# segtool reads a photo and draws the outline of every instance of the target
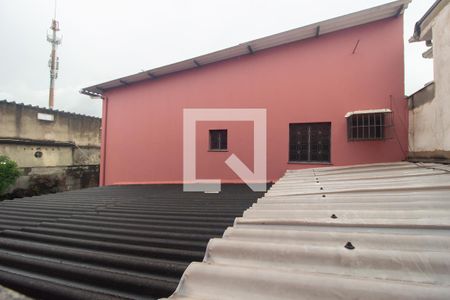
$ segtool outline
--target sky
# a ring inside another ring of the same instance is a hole
[[[251,40],[386,3],[391,1],[385,0],[213,0],[58,0],[57,5],[57,14],[62,36],[62,42],[57,51],[60,61],[59,76],[56,81],[55,98],[55,109],[95,116],[101,116],[101,101],[78,93],[81,88],[208,53]],[[48,63],[51,47],[45,39],[54,13],[54,0],[0,0],[0,99],[46,107],[48,103],[49,72]],[[435,0],[413,0],[406,11],[404,32],[405,48],[405,94],[409,95],[434,79],[432,60],[422,58],[421,54],[427,49],[424,43],[407,43],[413,32],[414,26]]]

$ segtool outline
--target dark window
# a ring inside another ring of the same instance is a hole
[[[218,150],[222,151],[227,150],[227,130],[222,129],[220,130],[210,130],[209,133],[210,141],[209,146],[210,144],[210,150]]]
[[[294,162],[330,162],[330,147],[331,123],[304,123],[300,124],[289,124],[289,161]]]
[[[385,113],[371,113],[369,114],[354,114],[347,118],[348,130],[348,139],[353,141],[358,140],[380,140],[385,138]]]

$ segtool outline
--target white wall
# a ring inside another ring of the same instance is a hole
[[[434,70],[436,89],[435,100],[437,108],[437,118],[435,121],[439,130],[439,137],[440,143],[438,144],[442,150],[450,151],[450,6],[448,3],[435,20],[435,23],[433,27],[433,40]]]
[[[427,91],[415,95],[417,104],[410,110],[409,117],[410,130],[409,131],[409,139],[410,157],[446,158],[450,160],[450,5],[447,5],[434,19],[431,23],[431,27],[433,39],[434,78],[435,86],[434,98],[429,101],[423,101],[423,97],[427,95]],[[410,99],[410,106],[415,101]]]

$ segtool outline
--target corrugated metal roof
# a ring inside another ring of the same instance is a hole
[[[380,20],[401,15],[411,1],[412,0],[399,0],[379,6],[312,24],[302,27],[247,42],[228,48],[190,59],[145,71],[132,75],[84,88],[80,92],[87,95],[96,96],[101,96],[106,90],[145,80],[151,80],[163,76],[182,71],[197,68],[205,65],[230,59],[268,49],[290,43],[356,26],[361,25]]]
[[[253,193],[246,185],[222,185],[222,192],[218,194],[184,193],[181,186],[169,185],[153,185],[149,186],[121,186],[97,188],[0,202],[0,285],[16,290],[30,297],[42,299],[114,299],[118,298],[151,299],[168,296],[174,291],[183,272],[191,261],[202,261],[208,240],[213,237],[220,237],[228,226],[263,193]]]
[[[403,162],[397,163],[318,168],[296,171],[289,171],[255,204],[244,213],[243,217],[237,218],[233,227],[228,228],[222,238],[214,238],[209,243],[203,263],[193,262],[185,272],[176,293],[169,299],[359,299],[450,299],[450,166],[435,164],[416,164]]]

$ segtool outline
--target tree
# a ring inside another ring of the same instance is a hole
[[[0,195],[4,193],[9,186],[15,183],[15,182],[20,175],[20,172],[18,168],[17,163],[11,160],[6,156],[0,155]]]

